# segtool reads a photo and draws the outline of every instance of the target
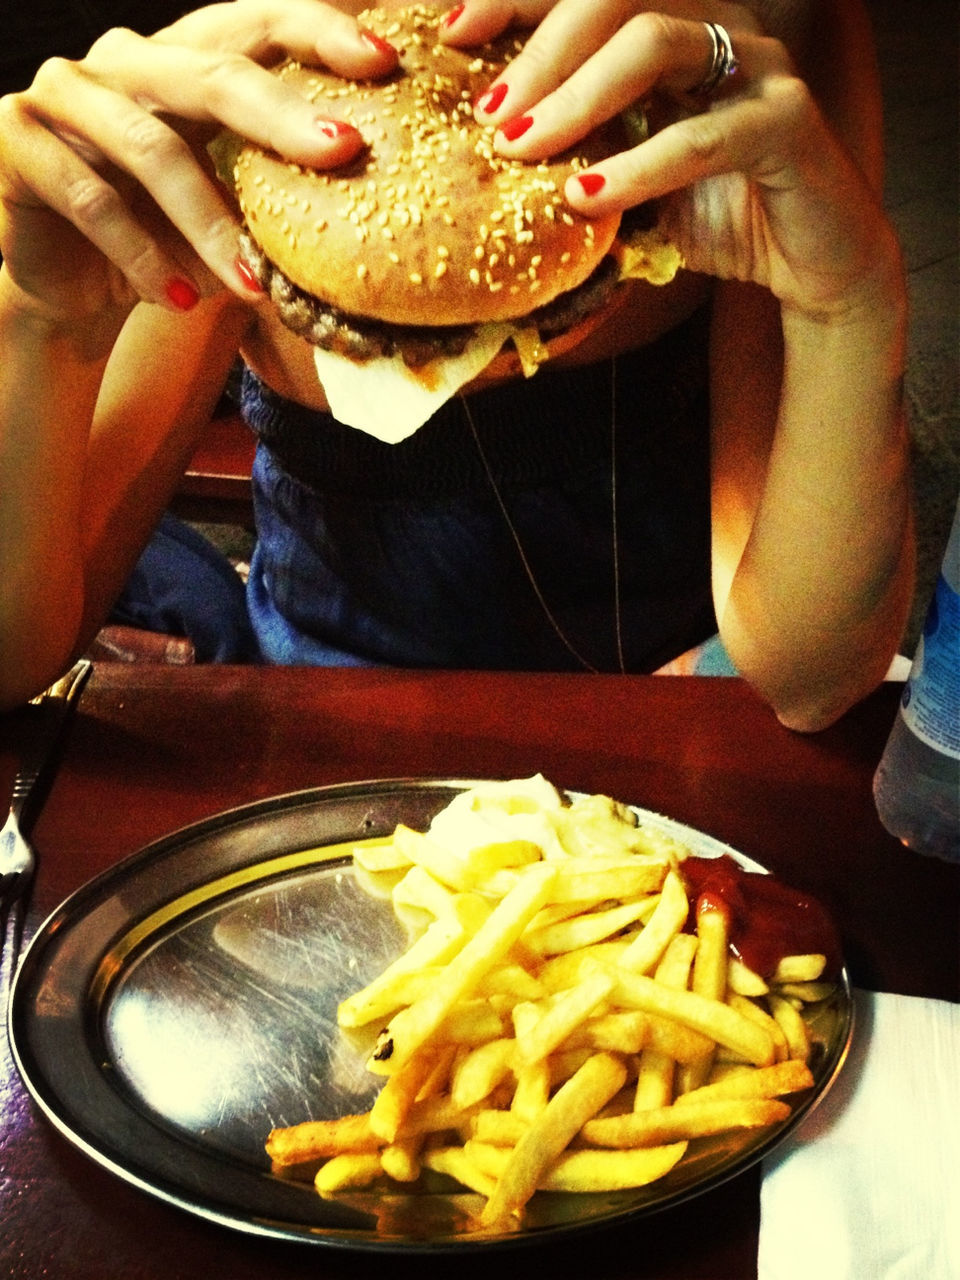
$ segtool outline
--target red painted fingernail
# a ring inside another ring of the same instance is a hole
[[[397,52],[394,46],[374,32],[365,28],[360,28],[360,39],[379,54],[389,54],[395,57],[397,56]]]
[[[176,277],[170,279],[165,286],[165,296],[172,306],[181,311],[189,311],[198,303],[200,295],[194,285],[185,279]]]
[[[604,176],[598,173],[584,173],[576,176],[584,192],[588,196],[595,196],[605,185],[606,180]]]
[[[263,287],[250,265],[242,258],[238,257],[235,262],[235,269],[243,285],[250,291],[254,293],[262,294],[264,291]]]
[[[322,117],[318,117],[315,121],[316,128],[327,138],[334,140],[346,134],[355,132],[354,127],[346,121]]]
[[[486,114],[492,114],[500,108],[507,94],[508,87],[504,82],[493,86],[478,97],[474,105],[476,110]]]
[[[463,13],[465,8],[465,4],[461,3],[451,8],[444,16],[442,20],[442,25],[447,28],[455,24]]]
[[[516,140],[528,131],[534,122],[532,115],[525,115],[508,120],[500,126],[500,131],[508,141],[512,141]]]

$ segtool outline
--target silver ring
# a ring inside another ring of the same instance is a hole
[[[726,79],[738,70],[738,61],[734,53],[730,36],[724,27],[717,23],[705,22],[704,24],[712,40],[712,54],[710,67],[703,81],[690,91],[695,96],[701,97],[713,94]]]

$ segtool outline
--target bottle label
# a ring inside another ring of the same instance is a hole
[[[921,741],[952,758],[960,759],[960,594],[951,588],[944,575],[940,575],[901,701],[901,711],[906,724]]]

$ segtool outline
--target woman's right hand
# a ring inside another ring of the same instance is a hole
[[[147,39],[122,29],[107,32],[78,63],[56,58],[44,63],[29,89],[0,99],[0,247],[6,275],[17,286],[19,303],[30,313],[56,325],[89,319],[112,307],[124,311],[140,299],[183,310],[225,286],[242,299],[255,302],[260,290],[238,264],[238,215],[213,172],[204,147],[224,127],[298,162],[324,169],[348,162],[364,145],[358,131],[336,123],[265,69],[284,55],[330,67],[347,77],[369,78],[387,74],[396,64],[395,50],[359,26],[353,17],[317,0],[238,0],[197,10]]]

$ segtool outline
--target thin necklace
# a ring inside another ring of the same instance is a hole
[[[466,396],[461,394],[460,400],[482,464],[530,585],[547,621],[559,640],[575,660],[587,671],[593,674],[601,674],[601,669],[591,662],[581,653],[564,632],[549,605],[536,578],[516,527],[510,515],[480,439]],[[616,356],[611,361],[611,398],[610,413],[611,435],[611,522],[613,585],[613,615],[616,650],[619,672],[626,673],[622,629],[617,494],[617,411],[616,388]]]

